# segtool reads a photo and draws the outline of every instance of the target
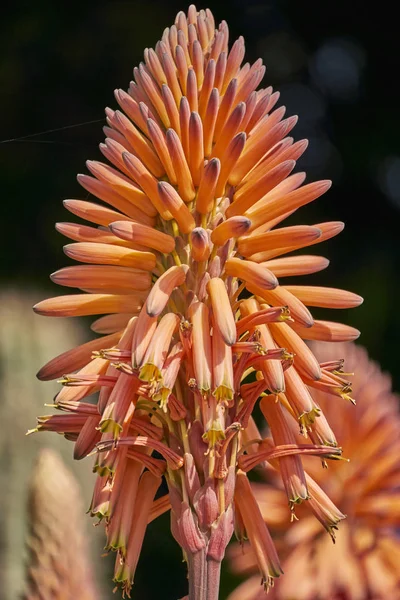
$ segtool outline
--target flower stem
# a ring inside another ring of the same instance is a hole
[[[205,600],[218,600],[219,594],[220,580],[221,562],[211,559],[207,559],[207,572],[206,587],[206,591]]]
[[[188,600],[207,600],[206,589],[206,573],[207,569],[206,558],[206,548],[196,553],[188,556],[189,593]]]
[[[211,559],[207,559],[206,554],[206,548],[196,553],[188,556],[189,586],[189,591],[188,600],[218,600],[219,595],[220,573],[221,563]]]

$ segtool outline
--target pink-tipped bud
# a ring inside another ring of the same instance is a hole
[[[214,202],[216,186],[220,172],[221,164],[218,158],[213,158],[208,163],[204,169],[196,200],[196,210],[203,215],[207,214],[212,210]]]
[[[166,142],[171,158],[174,170],[177,178],[179,194],[185,202],[189,202],[195,198],[195,191],[192,176],[183,150],[181,141],[174,129],[168,129],[166,135]]]
[[[158,278],[147,298],[145,306],[146,306],[147,314],[152,317],[157,317],[164,309],[175,287],[182,285],[184,283],[188,269],[188,265],[183,265],[179,266],[174,266],[169,269]]]
[[[209,281],[207,287],[210,297],[213,310],[213,319],[216,326],[219,330],[226,344],[230,346],[236,342],[236,326],[229,298],[224,281],[217,276]]]
[[[239,278],[244,281],[251,283],[265,289],[273,289],[277,287],[279,283],[275,275],[271,271],[264,267],[253,262],[236,258],[230,258],[225,265],[225,270],[227,274]]]
[[[111,231],[117,236],[129,241],[149,247],[164,253],[171,253],[175,248],[175,240],[170,236],[153,228],[131,221],[116,221],[110,224]]]
[[[201,227],[197,227],[190,233],[190,240],[192,248],[191,256],[194,260],[199,262],[207,260],[211,252],[209,236],[206,230]]]
[[[212,339],[213,379],[213,394],[218,402],[230,403],[233,399],[234,395],[234,380],[233,369],[232,350],[231,346],[226,344],[218,327],[214,327]],[[215,319],[213,321],[215,324]]]
[[[226,241],[232,238],[236,238],[244,235],[249,229],[251,225],[251,221],[247,218],[243,216],[235,216],[237,217],[232,217],[223,222],[215,228],[211,234],[211,240],[215,245],[220,246],[224,245]]]
[[[160,200],[165,209],[170,212],[177,223],[182,233],[190,233],[195,226],[195,222],[191,213],[182,199],[173,187],[168,182],[158,182],[158,192]]]

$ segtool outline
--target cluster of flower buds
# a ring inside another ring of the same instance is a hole
[[[260,60],[242,65],[245,49],[242,37],[228,51],[228,27],[224,21],[216,28],[212,14],[191,6],[187,16],[181,12],[154,49],[145,49],[144,62],[135,71],[128,93],[116,89],[115,96],[122,110],[107,110],[106,142],[99,147],[112,166],[91,160],[86,164],[92,175],[79,175],[78,180],[88,192],[106,204],[77,200],[65,201],[67,210],[99,227],[70,223],[58,223],[57,230],[75,241],[64,248],[68,256],[84,264],[64,268],[51,275],[54,282],[85,292],[42,301],[34,308],[39,314],[53,316],[103,315],[92,324],[93,331],[105,335],[55,358],[38,373],[41,380],[62,377],[63,387],[54,404],[66,414],[41,417],[37,429],[60,432],[75,443],[75,458],[97,453],[94,469],[97,475],[91,511],[106,523],[108,549],[117,551],[115,578],[129,594],[148,521],[171,508],[171,528],[189,566],[189,600],[217,599],[220,564],[234,528],[253,542],[266,588],[282,569],[247,479],[247,470],[268,459],[277,462],[291,507],[311,496],[300,457],[307,453],[333,459],[341,454],[333,434],[307,386],[319,387],[348,398],[349,387],[330,365],[320,364],[304,340],[319,339],[331,341],[356,339],[358,331],[346,325],[314,320],[307,306],[350,308],[363,301],[358,295],[338,289],[280,284],[280,278],[315,273],[329,265],[324,256],[281,256],[326,240],[343,230],[340,222],[278,227],[284,219],[328,190],[329,180],[304,185],[305,173],[291,174],[308,141],[295,142],[289,135],[298,118],[284,118],[285,108],[274,108],[280,95],[271,88],[256,90],[266,71]],[[272,444],[262,441],[251,413],[260,397],[260,407],[272,431]],[[287,421],[295,419],[304,437],[304,444],[296,443]],[[85,399],[95,392],[99,394],[96,404]],[[164,477],[169,493],[158,492]]]

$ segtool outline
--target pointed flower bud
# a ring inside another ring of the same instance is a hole
[[[192,247],[192,254],[193,260],[198,261],[202,261],[207,260],[209,256],[211,251],[209,238],[208,233],[204,229],[200,227],[196,227],[190,234],[190,239]]]
[[[222,246],[225,242],[231,238],[237,238],[244,235],[248,230],[250,228],[251,222],[248,218],[239,216],[240,217],[232,217],[224,221],[213,230],[211,237],[212,242],[218,246]]]
[[[146,301],[146,306],[147,314],[151,317],[157,317],[164,309],[175,287],[182,285],[185,281],[188,267],[184,265],[182,266],[173,266],[160,276],[154,285]]]
[[[213,315],[214,323],[219,330],[222,337],[227,345],[233,345],[236,340],[236,327],[229,299],[223,279],[216,277],[209,281],[207,287],[210,297],[213,310]]]

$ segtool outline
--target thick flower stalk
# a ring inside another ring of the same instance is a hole
[[[307,386],[326,386],[339,396],[348,397],[348,386],[317,360],[303,340],[320,339],[331,341],[356,339],[359,332],[348,326],[313,319],[308,307],[351,308],[362,301],[358,295],[337,289],[280,283],[280,278],[317,272],[329,265],[327,259],[315,255],[281,256],[329,239],[343,230],[340,222],[280,227],[281,222],[301,207],[322,195],[330,186],[329,180],[304,185],[305,173],[293,173],[296,162],[307,147],[307,141],[294,142],[289,135],[298,118],[285,118],[285,107],[275,108],[279,95],[270,88],[256,91],[266,71],[260,60],[242,65],[245,45],[241,37],[228,50],[228,27],[223,21],[216,30],[212,13],[190,6],[187,17],[182,11],[154,49],[145,49],[144,61],[135,71],[128,92],[115,90],[121,110],[107,109],[106,141],[99,147],[111,165],[88,160],[89,175],[77,176],[83,188],[106,204],[77,200],[65,200],[66,209],[96,226],[61,222],[56,229],[75,241],[64,248],[67,255],[83,264],[62,269],[51,275],[54,282],[86,292],[44,300],[35,307],[37,313],[50,316],[104,315],[93,322],[92,330],[105,335],[57,357],[40,370],[39,379],[60,378],[64,386],[54,403],[65,414],[40,417],[37,429],[57,431],[75,443],[75,458],[97,453],[94,469],[97,475],[91,513],[105,520],[109,550],[116,551],[115,579],[129,595],[147,523],[171,507],[171,528],[189,566],[189,600],[217,599],[220,564],[235,526],[257,547],[260,572],[266,587],[281,573],[279,561],[253,497],[246,474],[248,442],[259,437],[251,412],[261,396],[261,408],[273,431],[274,448],[260,444],[250,459],[254,465],[269,459],[279,461],[291,509],[310,496],[300,456],[308,453],[333,458],[341,452]],[[295,418],[305,438],[298,445],[287,427],[287,417]],[[157,491],[164,477],[170,493],[161,497]],[[86,402],[85,398],[98,391],[98,404]]]
[[[329,469],[320,469],[314,460],[304,459],[304,465],[310,498],[297,512],[298,520],[287,529],[288,511],[283,509],[284,492],[274,471],[270,471],[269,483],[253,484],[253,491],[264,518],[273,531],[274,539],[282,550],[284,575],[271,592],[271,600],[382,600],[398,600],[400,596],[400,574],[399,570],[400,542],[399,528],[400,520],[400,417],[398,399],[391,390],[390,378],[381,372],[378,365],[370,361],[364,349],[351,345],[340,344],[336,350],[324,344],[314,344],[313,348],[317,356],[332,368],[338,352],[344,360],[346,371],[356,371],[353,387],[357,400],[357,407],[346,403],[336,404],[328,394],[314,388],[312,395],[333,427],[340,428],[343,452],[348,461],[330,465]],[[235,570],[249,575],[257,569],[256,557],[248,546],[232,548],[232,563]],[[256,600],[262,598],[258,575],[253,575],[230,596],[228,600]],[[336,534],[337,524],[347,515]],[[336,543],[332,543],[327,531]]]

